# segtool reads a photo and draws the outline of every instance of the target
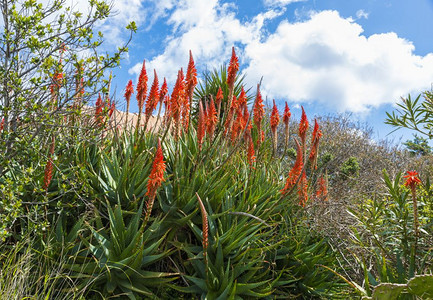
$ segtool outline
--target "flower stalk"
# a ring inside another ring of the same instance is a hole
[[[413,206],[414,222],[415,244],[415,252],[416,254],[417,242],[417,241],[419,237],[419,221],[418,217],[417,200],[416,188],[421,182],[420,178],[418,177],[418,173],[415,171],[407,171],[407,175],[403,176],[406,178],[404,185],[410,189],[411,191]]]

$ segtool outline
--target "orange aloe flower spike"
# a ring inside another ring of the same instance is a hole
[[[411,190],[413,206],[414,223],[415,241],[415,252],[416,250],[419,232],[419,225],[418,212],[417,201],[416,188],[421,182],[420,178],[418,177],[418,173],[415,171],[407,171],[407,175],[403,177],[407,179],[406,180],[404,184],[405,186],[410,188]]]
[[[145,66],[145,61],[143,61],[142,68],[139,76],[138,83],[136,89],[137,93],[136,96],[139,109],[139,113],[141,114],[146,96],[147,90],[147,84],[148,78]]]
[[[208,240],[209,234],[209,228],[207,214],[206,210],[202,201],[197,192],[196,195],[198,199],[202,217],[202,235],[203,255],[205,262],[206,266],[207,264],[207,249],[209,245],[209,238]],[[207,266],[206,268],[206,274],[207,272]]]
[[[100,125],[102,124],[103,120],[103,114],[102,116],[104,105],[101,95],[99,93],[97,100],[95,104],[95,116],[96,122]]]
[[[163,83],[159,92],[159,103],[162,104],[166,95],[168,94],[168,87],[165,76],[164,79]]]
[[[280,121],[279,113],[274,99],[273,101],[273,108],[271,113],[270,122],[271,129],[273,140],[273,153],[276,153],[277,145],[277,127]]]
[[[257,143],[258,145],[262,142],[262,137],[261,124],[264,117],[264,106],[262,97],[260,91],[260,86],[258,83],[257,88],[256,97],[253,109],[253,118],[254,124],[256,125],[258,132],[258,136]]]
[[[232,49],[232,54],[227,72],[227,82],[229,89],[232,89],[234,85],[236,77],[236,75],[239,69],[239,64],[238,59],[235,52],[235,48],[233,46]]]
[[[283,195],[287,194],[296,184],[301,173],[303,169],[303,153],[300,145],[297,139],[295,139],[297,154],[296,160],[293,167],[292,168],[289,173],[284,187],[281,191]]]
[[[131,96],[134,92],[134,89],[132,80],[129,80],[126,87],[125,91],[124,96],[127,102],[127,104],[129,104]]]
[[[147,120],[151,115],[156,108],[159,100],[159,83],[157,75],[156,70],[154,70],[154,79],[151,88],[149,92],[149,96],[147,98],[145,110],[145,115]]]
[[[150,174],[148,179],[146,196],[148,196],[148,201],[146,205],[146,210],[145,221],[146,223],[150,216],[157,190],[161,185],[164,180],[164,174],[166,167],[161,146],[161,142],[158,138],[158,144],[157,149]]]
[[[285,133],[285,138],[284,142],[286,148],[287,147],[289,139],[289,123],[291,115],[291,113],[288,105],[286,100],[285,104],[285,108],[283,116],[283,120],[285,127],[284,131]]]
[[[299,126],[299,135],[301,140],[301,144],[303,151],[305,151],[306,135],[308,128],[309,125],[308,120],[303,107],[301,105],[302,110],[302,114],[301,119]]]
[[[223,92],[221,88],[222,87],[219,87],[216,97],[215,103],[218,107],[220,105],[222,101],[224,96],[223,97]]]
[[[288,125],[290,120],[291,114],[289,107],[286,101],[285,103],[285,108],[283,116],[283,122]]]
[[[249,141],[248,148],[248,161],[251,167],[253,167],[253,165],[256,159],[254,148],[254,145],[251,137],[247,140]]]
[[[279,112],[275,102],[275,100],[273,100],[273,108],[271,114],[270,120],[271,130],[274,132],[276,129],[280,121]]]
[[[186,76],[186,92],[187,96],[191,99],[192,98],[194,89],[197,83],[197,72],[192,54],[192,53],[190,49],[189,54],[190,55]]]
[[[217,112],[215,108],[215,105],[212,97],[211,100],[210,104],[208,108],[207,117],[207,134],[208,134],[210,139],[212,138],[216,127],[217,122],[218,124]]]
[[[45,169],[44,174],[43,184],[42,188],[46,191],[47,191],[50,183],[51,183],[53,170],[53,162],[52,157],[54,153],[55,143],[55,138],[53,135],[52,140],[52,142],[50,147],[48,159]]]
[[[205,115],[204,111],[203,106],[201,101],[199,101],[199,112],[197,130],[197,137],[199,149],[200,151],[202,146],[204,135],[205,137],[206,125]]]
[[[412,190],[416,188],[416,186],[420,184],[421,182],[421,181],[418,176],[418,173],[415,171],[407,171],[407,175],[406,175],[403,177],[407,179],[406,180],[404,184],[405,186],[410,188]]]
[[[319,125],[316,119],[315,118],[315,123],[312,135],[311,149],[310,152],[309,159],[311,163],[312,168],[315,169],[317,168],[317,160],[319,144],[320,139],[322,135],[322,131],[319,129]]]
[[[215,102],[217,109],[217,116],[219,119],[220,115],[221,109],[221,104],[224,97],[223,94],[221,87],[219,87],[216,97]]]
[[[322,174],[318,181],[318,188],[316,192],[316,198],[322,200],[322,201],[326,201],[328,200],[328,196],[327,181],[325,178],[326,177]]]
[[[299,205],[303,207],[305,207],[306,204],[308,200],[308,183],[305,171],[304,172],[303,170],[301,179],[298,184],[298,189]]]

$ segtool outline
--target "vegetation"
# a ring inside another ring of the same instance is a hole
[[[119,62],[124,46],[111,56],[93,54],[86,58],[78,54],[83,50],[98,50],[102,40],[93,38],[92,30],[95,20],[108,17],[109,7],[103,2],[91,1],[92,10],[87,18],[62,7],[62,0],[43,7],[34,1],[3,1],[1,9],[6,23],[1,42],[3,54],[0,77],[0,152],[0,218],[0,299],[129,299],[166,298],[185,299],[325,298],[410,299],[431,297],[432,249],[433,188],[428,177],[430,152],[418,156],[382,141],[373,143],[368,128],[353,124],[344,116],[309,119],[303,108],[300,122],[292,120],[288,103],[280,114],[274,101],[272,108],[264,108],[259,85],[254,90],[244,85],[234,47],[228,66],[207,74],[199,84],[192,54],[185,75],[181,69],[170,94],[166,81],[160,86],[156,72],[151,85],[144,62],[137,84],[129,82],[125,92],[127,108],[134,93],[141,113],[132,129],[128,122],[113,125],[114,102],[110,99],[108,70]],[[430,93],[425,93],[426,101],[406,99],[387,121],[395,126],[409,127],[430,137]],[[96,107],[91,111],[84,105],[94,101]],[[149,121],[155,112],[158,121],[151,126]],[[134,32],[134,23],[127,27]]]

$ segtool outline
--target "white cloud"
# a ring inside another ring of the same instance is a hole
[[[359,19],[363,18],[368,19],[369,15],[370,14],[362,9],[361,9],[357,11],[356,14],[357,19]]]
[[[144,0],[111,0],[106,2],[111,8],[109,18],[97,21],[94,28],[95,31],[100,31],[104,34],[105,40],[104,46],[108,49],[113,49],[113,45],[117,47],[125,44],[129,37],[128,31],[124,28],[132,21],[135,21],[138,26],[142,25],[146,21],[150,18],[151,10],[144,6]],[[80,12],[83,14],[82,18],[83,22],[89,14],[94,14],[95,8],[92,9],[89,3],[89,0],[65,0],[61,12],[65,12],[66,8],[71,8],[71,12]],[[39,0],[44,6],[49,7],[53,6],[53,1],[49,0]],[[54,14],[46,19],[46,22],[50,22],[57,18],[59,14]],[[170,0],[159,0],[164,3]]]
[[[166,0],[165,4],[159,8],[162,14],[166,14],[168,24],[173,30],[172,34],[165,39],[163,51],[146,62],[147,69],[150,74],[156,68],[159,77],[166,76],[172,86],[178,70],[182,67],[186,68],[188,60],[188,50],[192,50],[196,64],[203,69],[217,67],[229,60],[231,47],[235,45],[250,86],[254,86],[263,75],[262,93],[269,98],[288,100],[296,103],[315,102],[323,104],[336,111],[367,112],[372,108],[388,103],[393,103],[410,92],[428,89],[433,79],[433,53],[423,56],[414,55],[414,44],[392,32],[363,36],[363,28],[351,18],[342,18],[337,11],[308,12],[302,20],[292,23],[286,20],[281,21],[274,32],[267,32],[266,21],[282,15],[285,9],[271,9],[258,15],[246,22],[241,22],[236,15],[232,4],[222,4],[217,0],[182,0],[176,3]],[[128,70],[130,74],[138,75],[141,68],[141,62]]]
[[[285,6],[292,3],[299,2],[303,2],[307,0],[264,0],[264,4],[267,6]]]
[[[162,53],[154,57],[146,64],[148,71],[155,68],[160,76],[166,76],[169,82],[173,83],[177,75],[177,71],[182,67],[186,68],[189,56],[189,50],[192,51],[196,64],[206,63],[205,67],[211,68],[220,66],[222,62],[230,60],[231,48],[235,43],[246,45],[250,43],[254,40],[259,40],[261,35],[261,30],[265,21],[276,17],[282,14],[284,10],[271,10],[257,15],[249,22],[241,23],[233,11],[233,5],[229,4],[220,4],[218,0],[210,0],[206,1],[198,0],[183,0],[178,3],[168,19],[168,24],[173,27],[173,35],[168,37],[165,42],[165,49]],[[141,69],[141,62],[129,70],[130,74],[138,74]],[[240,54],[240,48],[237,53]]]
[[[297,23],[281,22],[275,33],[271,34],[263,41],[254,41],[245,47],[245,54],[249,60],[249,65],[245,70],[251,83],[256,82],[263,76],[263,90],[270,98],[287,99],[297,102],[321,102],[338,111],[365,112],[382,104],[395,102],[402,95],[429,87],[433,77],[433,53],[423,57],[415,55],[413,43],[399,37],[394,33],[377,34],[367,37],[362,35],[363,28],[350,19],[344,19],[335,11],[324,11],[312,15],[309,20]]]

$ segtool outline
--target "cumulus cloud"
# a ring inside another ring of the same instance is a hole
[[[429,88],[433,78],[433,53],[423,56],[414,55],[415,47],[411,42],[392,33],[380,33],[367,36],[363,34],[363,28],[351,18],[342,18],[337,11],[312,12],[296,22],[281,20],[274,32],[268,32],[265,21],[281,17],[285,8],[272,8],[246,21],[240,21],[233,4],[221,3],[217,0],[182,0],[175,3],[170,0],[166,0],[164,6],[160,8],[161,14],[167,14],[166,22],[172,29],[172,34],[165,39],[163,51],[146,62],[148,73],[155,67],[160,77],[166,76],[173,85],[178,68],[187,67],[188,51],[192,50],[196,63],[201,69],[217,67],[229,60],[231,47],[235,45],[250,86],[254,86],[263,75],[262,92],[271,99],[288,100],[294,103],[320,103],[336,111],[346,111],[364,113],[383,104],[392,103],[408,93]],[[129,73],[137,75],[141,68],[141,62],[129,69]],[[365,13],[358,16],[366,17]]]
[[[365,11],[362,9],[358,10],[356,13],[356,17],[359,19],[363,18],[368,19],[369,13]]]
[[[279,99],[288,99],[295,102],[320,102],[338,111],[366,112],[371,108],[387,103],[393,103],[402,95],[427,88],[433,79],[433,53],[423,57],[413,54],[414,46],[411,42],[399,37],[394,33],[375,34],[368,37],[362,35],[363,28],[351,19],[342,18],[336,11],[323,11],[311,15],[310,19],[303,22],[291,23],[284,21],[280,23],[276,31],[262,41],[255,40],[245,47],[245,54],[249,60],[249,64],[245,71],[251,81],[257,81],[263,76],[263,90],[269,97]]]
[[[307,0],[264,0],[264,4],[267,6],[285,6],[291,3],[299,2],[303,2]]]
[[[149,70],[156,69],[158,73],[166,77],[170,82],[174,81],[178,69],[186,66],[189,58],[188,53],[191,50],[197,65],[206,61],[206,65],[200,65],[204,68],[211,68],[218,67],[222,62],[230,60],[231,47],[235,44],[244,45],[251,43],[251,41],[260,39],[261,30],[266,20],[272,19],[282,14],[284,10],[271,10],[257,15],[250,21],[242,23],[235,15],[232,4],[222,4],[217,0],[210,0],[206,1],[198,0],[183,0],[178,2],[177,6],[170,15],[167,22],[173,29],[173,35],[166,38],[164,51],[160,54],[152,58],[147,64]],[[137,75],[141,69],[141,62],[130,69],[128,73]]]

